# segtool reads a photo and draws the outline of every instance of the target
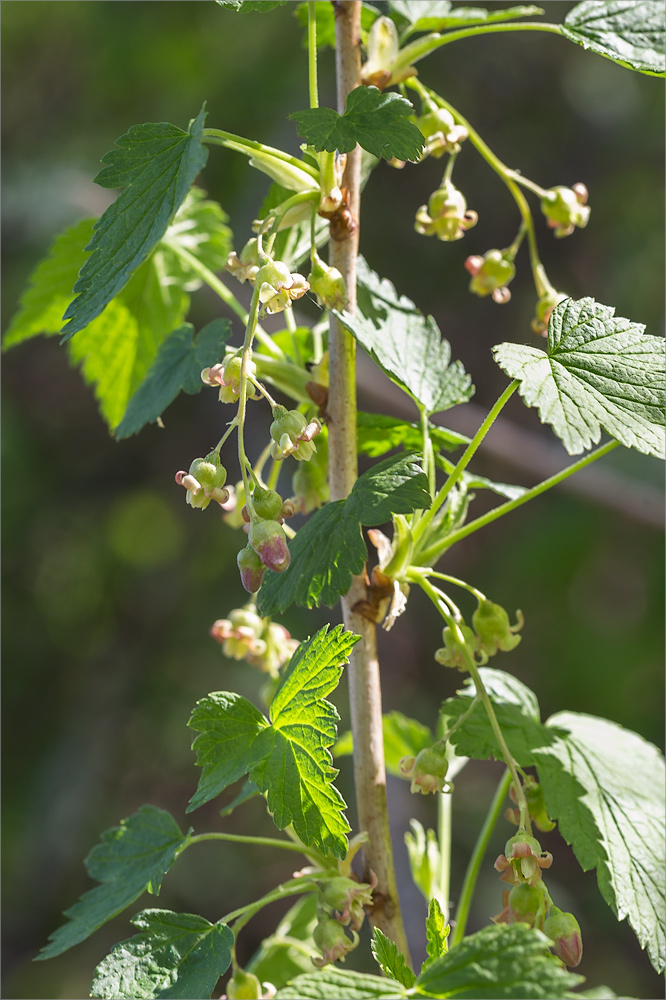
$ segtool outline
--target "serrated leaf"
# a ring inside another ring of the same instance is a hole
[[[330,108],[313,108],[292,113],[288,117],[296,122],[299,135],[318,151],[349,152],[358,144],[373,155],[385,159],[417,160],[424,146],[423,134],[409,119],[414,109],[410,102],[394,92],[381,92],[375,87],[359,86],[350,92],[346,100],[345,111],[342,115]]]
[[[409,718],[397,711],[384,714],[382,719],[385,763],[387,772],[398,776],[402,776],[399,766],[400,759],[405,756],[415,756],[423,749],[433,744],[434,736],[428,727],[415,720]],[[334,756],[352,755],[353,751],[352,733],[348,731],[341,736],[334,748]]]
[[[593,0],[584,0],[567,12],[561,29],[564,36],[586,49],[608,58],[629,68],[646,74],[663,76],[665,68],[665,18],[663,5],[649,0],[608,0],[602,4]]]
[[[397,455],[384,460],[359,477],[347,499],[326,504],[312,515],[290,543],[291,563],[286,571],[279,573],[267,571],[258,596],[258,604],[262,614],[273,615],[284,612],[292,603],[307,607],[324,604],[330,607],[350,588],[352,576],[361,572],[367,553],[360,526],[376,526],[390,519],[391,513],[407,513],[428,507],[431,501],[427,486],[427,479],[413,455]]]
[[[190,800],[187,811],[192,811],[219,794],[227,787],[249,771],[252,759],[252,748],[257,735],[269,725],[262,713],[246,699],[237,694],[228,692],[214,692],[197,702],[187,725],[200,734],[193,741],[192,747],[197,751],[197,765],[203,768],[196,793]]]
[[[169,870],[186,839],[169,813],[154,806],[145,805],[118,826],[107,830],[102,834],[101,843],[92,849],[85,861],[90,876],[102,884],[86,892],[81,899],[65,912],[70,921],[56,930],[38,956],[37,961],[56,956],[84,940],[107,921],[122,911],[147,890],[155,894],[159,893],[163,874]]]
[[[537,749],[536,760],[548,814],[558,821],[559,830],[573,849],[584,871],[595,866],[601,894],[620,920],[627,918],[657,971],[664,971],[665,905],[663,886],[665,881],[664,848],[664,760],[658,749],[638,735],[608,720],[571,712],[560,712],[549,719],[545,728],[562,732],[549,746]]]
[[[196,175],[204,167],[208,152],[201,142],[205,112],[203,107],[187,132],[167,123],[151,123],[133,126],[115,142],[119,148],[108,153],[101,159],[106,165],[94,180],[102,186],[125,189],[95,224],[93,237],[85,249],[90,253],[74,286],[75,297],[62,317],[68,321],[62,331],[65,341],[89,324],[127,283],[131,275],[146,259],[164,235],[177,210],[183,202]]]
[[[379,457],[395,447],[402,447],[407,451],[417,451],[422,449],[422,430],[419,424],[406,422],[391,416],[358,411],[357,416],[357,450],[372,457]],[[463,435],[429,422],[429,434],[435,450],[442,449],[450,451],[460,446],[469,444],[470,439]]]
[[[447,940],[450,932],[450,928],[445,919],[438,899],[434,898],[429,901],[428,915],[426,920],[427,958],[422,967],[422,972],[437,959],[448,951],[448,945]]]
[[[627,447],[660,457],[664,455],[664,339],[644,334],[644,326],[613,315],[615,309],[596,303],[591,297],[578,300],[567,299],[556,306],[549,323],[547,353],[530,346],[504,343],[493,349],[495,360],[506,373],[520,381],[519,390],[527,405],[537,407],[542,422],[550,424],[570,454],[578,454],[600,441],[602,429]]]
[[[224,270],[229,253],[232,248],[232,233],[227,224],[229,218],[218,202],[206,198],[206,192],[197,187],[191,187],[185,199],[168,228],[155,253],[162,256],[157,262],[157,267],[165,276],[165,284],[178,286],[192,291],[202,286],[203,280],[187,261],[177,254],[178,249],[187,251],[212,272]]]
[[[396,383],[430,414],[442,411],[470,399],[474,390],[469,377],[459,361],[450,363],[451,352],[449,342],[443,339],[433,317],[425,317],[408,298],[399,295],[389,281],[382,279],[370,269],[363,258],[358,258],[358,296],[357,311],[353,316],[346,312],[334,314],[391,379]]]
[[[484,8],[470,7],[457,7],[451,10],[451,3],[445,0],[395,0],[390,0],[389,9],[408,21],[408,29],[403,33],[405,37],[417,32],[438,32],[442,30],[515,19],[542,14],[543,10],[533,5],[522,6],[490,11]]]
[[[457,1000],[523,1000],[527,997],[537,1000],[560,1000],[578,983],[584,978],[566,971],[562,964],[549,950],[552,943],[544,934],[521,923],[491,926],[463,939],[456,947],[429,965],[416,982],[421,990],[436,996],[455,996]]]
[[[329,631],[325,625],[310,639],[300,644],[285,671],[270,708],[272,726],[259,734],[254,742],[250,778],[267,799],[268,807],[279,830],[291,823],[302,841],[337,857],[343,857],[348,849],[346,834],[350,828],[343,814],[346,804],[332,783],[338,772],[332,765],[330,749],[336,738],[338,715],[334,706],[324,699],[337,685],[350,652],[359,637],[339,626]]]
[[[277,992],[274,1000],[342,1000],[401,1000],[407,996],[404,988],[397,983],[381,977],[343,970],[331,966],[320,972],[307,974],[295,978],[285,987]]]
[[[416,976],[409,966],[405,957],[396,944],[387,937],[379,928],[374,927],[371,945],[372,953],[376,961],[385,975],[409,989],[416,983]]]
[[[224,974],[231,963],[234,934],[228,926],[221,922],[213,924],[201,916],[150,908],[138,914],[131,921],[141,932],[116,945],[96,968],[90,995],[103,1000],[180,1000],[210,997],[220,976]]]
[[[143,381],[129,402],[123,419],[114,432],[117,439],[126,438],[137,433],[147,424],[155,421],[182,391],[193,396],[202,389],[201,370],[216,363],[224,355],[224,347],[231,334],[230,320],[216,319],[205,325],[194,340],[194,327],[189,323],[173,331],[161,345],[156,356]]]

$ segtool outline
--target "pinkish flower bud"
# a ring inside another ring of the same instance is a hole
[[[261,645],[263,649],[254,653],[248,653],[246,659],[248,663],[273,677],[277,677],[280,667],[289,660],[299,645],[298,640],[292,639],[289,633],[281,624],[264,620],[264,626],[261,636]]]
[[[242,283],[247,280],[254,282],[256,275],[260,268],[261,263],[258,252],[257,239],[252,237],[245,245],[239,258],[235,252],[230,253],[227,259],[226,268],[233,275]]]
[[[257,614],[255,604],[249,603],[245,607],[231,611],[228,619],[217,620],[210,629],[210,635],[222,644],[224,654],[229,657],[238,660],[254,655],[261,655],[265,650],[266,645],[262,638],[262,634],[264,630],[264,620]]]
[[[339,921],[327,916],[320,919],[313,932],[313,940],[322,953],[322,958],[312,958],[313,964],[319,968],[339,960],[344,961],[346,954],[358,945],[359,937],[356,931],[352,931],[352,938],[347,935],[343,926]]]
[[[533,885],[541,879],[541,869],[550,867],[552,863],[552,855],[548,852],[543,852],[539,843],[536,839],[522,832],[509,839],[505,847],[505,854],[498,856],[494,864],[496,870],[503,873],[501,877],[503,881],[513,884],[526,883]]]
[[[510,627],[508,614],[503,607],[484,598],[479,604],[472,616],[472,624],[479,639],[479,650],[490,656],[495,655],[498,650],[509,651],[517,646],[521,637],[514,634],[524,626],[524,619],[521,611],[517,611],[517,623]]]
[[[544,933],[554,942],[553,949],[555,955],[569,967],[574,967],[578,966],[582,958],[583,947],[580,927],[575,917],[570,913],[561,911],[556,907],[551,907],[549,915],[544,925]]]
[[[282,572],[288,568],[290,561],[290,555],[286,537],[283,528],[276,520],[256,520],[250,526],[248,535],[250,544],[266,567],[276,572]]]
[[[240,571],[241,581],[245,590],[252,594],[256,593],[260,588],[265,569],[265,567],[259,556],[249,543],[245,548],[239,551],[237,558],[237,563]]]
[[[465,267],[472,276],[469,287],[470,291],[481,297],[491,294],[495,302],[502,303],[508,301],[511,297],[507,286],[513,279],[515,275],[515,265],[501,251],[493,249],[486,252],[483,257],[471,256],[465,261]]]
[[[436,744],[434,746],[421,750],[416,757],[411,756],[403,757],[400,762],[400,770],[403,776],[411,779],[410,790],[412,794],[417,793],[427,794],[449,790],[449,783],[445,780],[448,766],[445,749]]]
[[[239,352],[228,356],[221,362],[210,368],[204,368],[201,372],[201,378],[205,385],[220,386],[219,395],[220,402],[229,403],[239,400],[242,371],[242,357]],[[256,373],[256,364],[248,358],[246,369],[248,377],[254,377]],[[253,386],[249,386],[249,398],[256,398]]]
[[[373,902],[372,893],[377,884],[377,879],[373,872],[371,884],[363,883],[341,876],[318,880],[317,884],[319,891],[319,900],[322,905],[333,911],[335,917],[341,924],[350,925],[354,931],[359,931],[365,917],[365,907],[371,907]]]

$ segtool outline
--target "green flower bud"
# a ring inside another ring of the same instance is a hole
[[[274,419],[270,428],[270,435],[274,442],[270,452],[276,462],[292,454],[299,461],[308,461],[316,451],[316,447],[311,439],[321,432],[321,422],[315,417],[308,422],[302,413],[296,409],[287,411],[285,407],[278,405],[273,410]]]
[[[442,633],[444,646],[436,651],[434,655],[437,662],[444,666],[451,667],[464,671],[468,669],[467,663],[463,651],[466,646],[474,660],[478,645],[478,639],[474,631],[465,624],[457,626],[464,637],[464,643],[460,643],[455,630],[447,626]]]
[[[514,634],[522,628],[524,623],[523,613],[517,610],[517,624],[510,627],[507,611],[499,605],[485,599],[480,601],[472,617],[472,623],[478,637],[480,650],[490,656],[494,655],[498,650],[509,651],[517,646],[521,637]]]
[[[570,913],[561,911],[556,907],[552,907],[543,928],[546,935],[554,942],[552,951],[569,967],[576,967],[581,961],[583,948],[581,930],[576,918]]]
[[[431,195],[427,206],[421,206],[417,212],[415,226],[416,231],[424,235],[436,235],[441,241],[452,241],[462,238],[466,230],[474,226],[478,220],[477,213],[467,209],[467,204],[463,194],[449,181],[447,181]]]
[[[465,267],[472,277],[469,287],[470,291],[481,297],[491,294],[495,302],[502,303],[508,302],[511,296],[507,286],[515,276],[515,267],[512,261],[505,257],[501,251],[494,249],[486,252],[483,257],[474,255],[467,258],[465,262]]]
[[[586,186],[579,183],[570,188],[560,186],[550,189],[541,200],[541,209],[546,218],[548,226],[555,230],[554,235],[559,238],[572,234],[575,227],[583,228],[587,225],[590,214],[590,209],[587,205],[588,194]]]
[[[319,305],[328,310],[335,309],[344,310],[347,304],[346,288],[343,276],[339,270],[324,263],[314,251],[311,271],[307,278],[311,289],[317,297]]]
[[[436,107],[425,114],[413,119],[426,140],[426,146],[423,156],[431,155],[435,158],[440,158],[446,153],[456,153],[460,151],[460,143],[468,138],[468,129],[456,123],[450,112],[443,108]]]
[[[324,916],[320,919],[313,932],[313,940],[322,953],[322,958],[313,958],[312,962],[316,967],[321,968],[338,960],[344,961],[346,954],[358,945],[359,937],[356,931],[352,931],[352,939],[347,935],[343,926],[338,920],[328,916]]]
[[[229,1000],[261,1000],[264,994],[262,986],[258,978],[253,974],[240,969],[236,969],[232,978],[228,981],[226,989]]]
[[[260,518],[270,520],[277,520],[280,515],[283,504],[283,499],[277,491],[263,488],[258,485],[253,492],[252,499],[255,511]]]
[[[552,855],[548,852],[543,852],[540,843],[534,838],[522,832],[516,835],[508,840],[505,849],[505,854],[498,856],[494,864],[495,870],[502,872],[501,879],[512,884],[525,883],[534,885],[542,878],[541,869],[550,867],[552,863]]]
[[[213,500],[222,505],[228,501],[230,495],[228,490],[223,488],[227,476],[226,469],[220,464],[219,455],[213,452],[204,458],[195,459],[191,464],[189,472],[182,470],[177,473],[175,477],[176,483],[185,487],[187,491],[186,502],[194,508],[205,509]]]
[[[444,747],[437,744],[420,751],[416,757],[410,756],[403,757],[400,762],[400,770],[403,776],[411,779],[410,790],[412,794],[419,793],[425,794],[446,791],[449,783],[445,780],[448,767],[448,761]]]

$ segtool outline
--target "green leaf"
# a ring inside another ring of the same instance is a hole
[[[267,571],[257,599],[262,615],[273,615],[284,612],[292,603],[307,607],[323,604],[332,607],[350,587],[352,576],[361,573],[367,553],[360,526],[376,526],[390,519],[391,513],[407,513],[428,507],[431,501],[427,486],[427,478],[413,455],[397,455],[384,460],[359,477],[347,499],[329,503],[316,511],[290,542],[291,562],[287,570],[280,573]]]
[[[191,291],[200,288],[204,281],[178,253],[178,249],[187,251],[212,272],[224,270],[228,256],[232,248],[232,232],[227,225],[228,217],[218,202],[206,198],[206,191],[192,186],[155,252],[161,256],[158,265],[167,279],[164,284],[173,284]]]
[[[422,431],[419,424],[406,422],[391,416],[358,411],[357,416],[357,450],[372,457],[379,457],[394,448],[402,447],[407,451],[417,451],[422,449]],[[429,422],[429,432],[435,450],[441,449],[452,450],[462,445],[467,445],[470,439],[463,435]]]
[[[202,389],[201,370],[216,363],[224,355],[224,347],[231,334],[230,321],[225,319],[214,319],[199,332],[195,342],[193,325],[186,324],[173,331],[162,344],[144,380],[129,402],[123,419],[115,431],[115,438],[122,439],[137,433],[147,424],[156,421],[181,391],[191,395],[198,393]]]
[[[608,0],[601,4],[592,0],[584,0],[567,12],[561,29],[564,36],[585,48],[634,70],[651,75],[663,76],[665,68],[665,30],[663,5],[649,0]]]
[[[537,1000],[557,1000],[566,996],[566,992],[582,981],[583,977],[567,972],[560,961],[550,951],[551,941],[544,934],[521,923],[491,926],[463,939],[456,947],[429,965],[416,982],[421,990],[436,996],[455,996],[457,1000],[523,1000],[527,997]]]
[[[279,830],[291,824],[303,842],[337,857],[344,857],[348,849],[346,834],[350,828],[343,814],[346,804],[332,783],[338,772],[332,765],[330,749],[336,738],[338,715],[334,706],[325,699],[337,685],[350,652],[359,637],[338,626],[330,631],[326,625],[310,639],[300,644],[284,672],[270,708],[272,726],[260,733],[254,741],[250,778],[262,793],[266,794],[268,807]]]
[[[215,692],[197,702],[187,725],[200,734],[194,740],[192,746],[197,752],[197,765],[203,768],[196,793],[190,801],[187,811],[192,811],[219,794],[228,786],[247,773],[251,765],[253,744],[258,734],[269,725],[267,720],[248,700],[237,694],[226,692]]]
[[[163,874],[168,871],[180,850],[187,840],[169,813],[154,806],[144,805],[132,816],[102,834],[101,843],[92,849],[85,861],[90,876],[102,884],[86,892],[81,899],[65,912],[70,922],[57,929],[36,959],[41,960],[56,956],[84,940],[107,921],[118,914],[147,890],[155,895],[159,894]]]
[[[353,89],[346,99],[345,112],[341,115],[332,109],[320,107],[291,113],[288,117],[296,122],[299,135],[318,151],[349,152],[358,144],[375,156],[387,159],[417,160],[424,146],[423,134],[409,119],[414,109],[410,102],[394,92],[381,92],[375,87],[360,86]]]
[[[415,756],[423,749],[433,744],[434,737],[430,729],[426,726],[415,720],[409,718],[397,711],[382,715],[385,764],[387,772],[402,777],[399,766],[399,760],[406,755]],[[348,731],[341,736],[334,748],[334,756],[352,755],[353,751],[352,733]]]
[[[405,957],[396,944],[389,939],[379,928],[375,926],[371,943],[372,954],[384,974],[409,989],[416,983],[416,976],[409,966]]]
[[[396,383],[430,414],[444,410],[470,399],[474,391],[470,379],[460,362],[450,363],[450,345],[442,336],[433,317],[424,317],[408,298],[398,295],[393,285],[370,270],[364,258],[358,257],[358,311],[353,315],[335,312],[341,322],[391,379]]]
[[[131,921],[141,932],[116,945],[97,967],[91,987],[90,996],[107,1000],[151,1000],[158,998],[181,999],[210,997],[221,975],[225,973],[231,963],[234,934],[222,921],[212,924],[201,916],[149,908],[134,916]]]
[[[520,382],[519,390],[528,406],[537,406],[541,420],[551,425],[570,454],[578,454],[599,442],[602,429],[628,448],[661,457],[664,451],[664,339],[643,334],[644,326],[614,316],[614,309],[597,303],[590,297],[579,300],[568,299],[557,305],[549,321],[547,353],[531,346],[504,343],[494,348],[495,360],[506,373]]]
[[[451,3],[445,0],[394,0],[389,0],[389,10],[408,22],[408,27],[404,34],[405,38],[411,34],[421,32],[437,32],[446,29],[467,27],[477,24],[484,24],[542,14],[543,10],[533,5],[518,6],[502,10],[489,11],[485,9],[460,7],[451,10]]]
[[[399,984],[381,977],[343,970],[330,965],[324,971],[298,976],[276,994],[275,1000],[339,1000],[343,998],[347,1000],[402,1000],[407,994]]]
[[[259,794],[257,789],[250,780],[246,780],[243,785],[239,793],[224,807],[220,811],[220,816],[225,817],[231,814],[239,806],[255,797]]]
[[[447,923],[438,900],[434,898],[429,901],[428,915],[426,921],[427,957],[421,968],[422,972],[437,959],[447,952],[448,948],[447,940],[450,932],[450,927]]]
[[[207,150],[201,143],[205,112],[203,107],[187,132],[167,123],[152,123],[134,126],[116,141],[119,148],[106,154],[101,161],[107,164],[94,180],[102,186],[125,189],[96,223],[93,236],[86,249],[90,254],[73,289],[77,296],[70,304],[63,318],[69,321],[62,331],[66,341],[92,321],[126,284],[132,274],[144,261],[163,237],[177,210],[184,200],[196,175],[203,167],[207,158]]]
[[[548,719],[547,729],[562,732],[549,746],[539,748],[535,755],[548,813],[557,820],[560,832],[572,847],[583,870],[595,867],[601,893],[620,921],[626,917],[658,973],[664,971],[665,907],[663,887],[665,882],[664,847],[664,760],[658,749],[638,735],[610,721],[577,713],[561,712]]]
[[[441,861],[438,837],[432,829],[425,830],[421,823],[417,820],[412,818],[409,823],[413,831],[405,833],[404,839],[408,854],[412,879],[427,901],[436,898],[441,902],[448,903],[441,897],[440,880]]]
[[[255,12],[265,12],[280,6],[284,6],[287,0],[215,0],[219,5],[242,13]]]

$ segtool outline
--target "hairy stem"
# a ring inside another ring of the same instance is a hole
[[[511,783],[511,772],[507,769],[498,787],[475,845],[467,867],[460,896],[456,910],[456,920],[449,944],[450,948],[455,947],[464,937],[468,915],[479,871],[492,833],[499,816]]]
[[[378,927],[408,955],[408,948],[398,898],[388,817],[383,742],[380,676],[376,644],[376,625],[356,611],[357,604],[366,598],[366,584],[363,576],[354,578],[350,591],[341,601],[345,625],[362,638],[352,652],[349,673],[350,706],[354,748],[355,789],[360,827],[370,837],[364,848],[364,877],[369,880],[371,870],[377,877],[376,905],[370,915],[371,924]],[[343,498],[349,494],[357,477],[356,428],[355,341],[331,316],[329,351],[329,468],[331,500]],[[344,112],[347,94],[360,84],[360,0],[340,0],[335,3],[337,92],[338,111]],[[358,228],[343,241],[330,240],[330,264],[340,270],[346,282],[349,312],[354,312],[356,296],[356,262],[358,251]],[[358,146],[348,155],[343,184],[349,192],[352,217],[358,222],[360,197],[360,150]]]

